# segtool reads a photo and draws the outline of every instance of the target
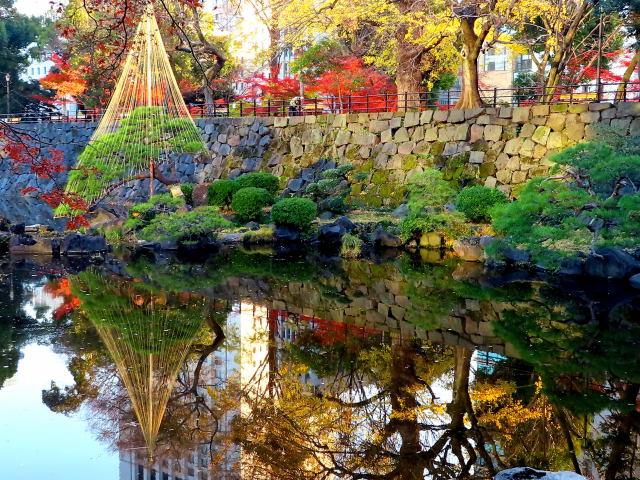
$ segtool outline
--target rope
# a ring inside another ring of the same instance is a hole
[[[149,4],[137,28],[119,78],[105,113],[86,147],[80,155],[75,169],[70,172],[65,192],[77,194],[90,204],[101,199],[106,194],[109,183],[147,172],[150,176],[150,193],[153,194],[153,168],[160,163],[169,163],[178,155],[184,153],[200,153],[204,147],[200,133],[195,124],[182,97],[164,46],[153,10],[153,6]],[[62,205],[56,211],[56,217],[77,213]]]

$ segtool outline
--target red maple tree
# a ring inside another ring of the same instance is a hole
[[[50,58],[54,63],[55,67],[50,70],[48,74],[38,81],[44,88],[56,91],[55,98],[55,104],[66,104],[70,99],[75,99],[86,91],[86,81],[81,78],[78,72],[73,70],[69,62],[64,59],[58,54],[54,53]]]

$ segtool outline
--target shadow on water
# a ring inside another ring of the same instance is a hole
[[[427,263],[404,256],[385,262],[271,256],[268,252],[234,250],[209,257],[201,263],[185,263],[173,257],[146,253],[133,258],[109,259],[102,265],[67,273],[63,266],[31,266],[28,276],[20,265],[3,265],[3,288],[12,276],[14,288],[0,294],[3,310],[0,349],[13,366],[5,377],[12,377],[26,330],[19,317],[35,277],[57,301],[47,338],[56,350],[65,352],[74,383],[66,386],[50,385],[41,398],[50,409],[64,415],[87,409],[94,433],[119,453],[121,478],[133,479],[145,471],[179,478],[242,479],[360,478],[416,479],[489,478],[501,469],[524,465],[549,470],[574,470],[590,478],[613,480],[635,478],[640,474],[635,447],[640,429],[640,299],[637,293],[611,285],[561,281],[518,272],[492,273],[475,264]]]

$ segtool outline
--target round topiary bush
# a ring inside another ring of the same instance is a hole
[[[263,208],[273,203],[273,195],[265,189],[256,187],[246,187],[238,190],[233,196],[231,204],[231,208],[236,214],[237,220],[244,222],[260,220],[262,218]]]
[[[218,180],[210,184],[208,188],[208,204],[212,206],[230,206],[233,196],[241,187],[235,180],[228,180],[224,179],[222,180]]]
[[[271,219],[277,225],[285,226],[304,231],[309,229],[311,223],[315,218],[317,214],[317,206],[312,200],[305,198],[286,198],[278,201],[273,207],[271,211]]]
[[[495,205],[507,202],[507,197],[498,189],[481,186],[473,186],[467,187],[460,191],[454,202],[458,210],[464,213],[468,220],[475,222],[489,222],[491,219],[488,211]]]
[[[272,194],[275,194],[279,188],[279,181],[277,177],[267,172],[252,172],[240,176],[235,180],[239,186],[239,188],[253,187],[262,188],[268,191]]]

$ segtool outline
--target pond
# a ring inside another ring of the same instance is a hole
[[[522,465],[549,470],[577,470],[587,477],[611,480],[639,478],[636,447],[640,428],[640,295],[621,285],[554,278],[523,272],[489,272],[480,265],[446,259],[401,257],[341,260],[311,256],[279,257],[268,252],[235,249],[194,263],[148,251],[85,262],[41,257],[0,259],[0,477],[10,479],[174,480],[237,479],[418,479],[491,478],[497,471]]]

